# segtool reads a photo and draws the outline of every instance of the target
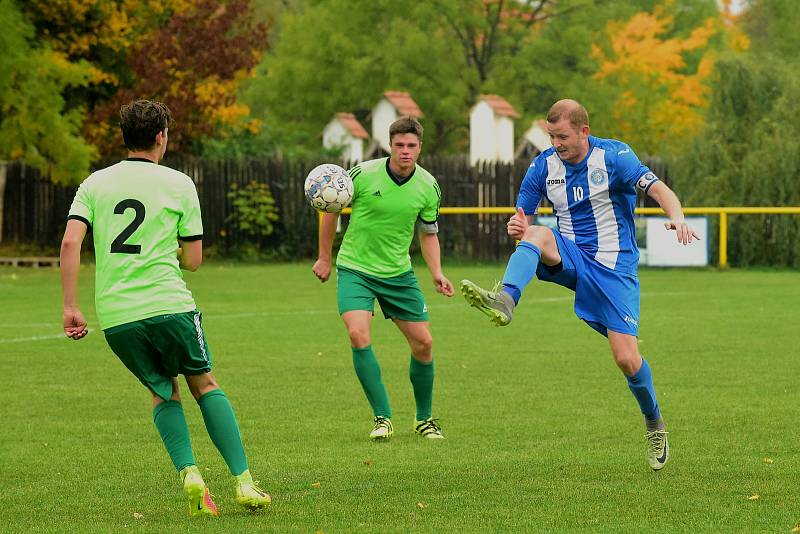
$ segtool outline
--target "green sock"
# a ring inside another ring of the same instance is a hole
[[[212,441],[223,457],[231,472],[235,477],[248,469],[248,465],[242,442],[236,417],[229,401],[221,389],[215,389],[201,396],[198,401],[208,433]]]
[[[375,416],[381,416],[387,418],[391,418],[391,411],[386,390],[382,380],[380,367],[370,344],[369,346],[362,348],[352,348],[353,364],[357,375]]]
[[[193,455],[188,428],[182,406],[179,401],[171,400],[158,404],[153,410],[153,420],[170,457],[175,467],[179,472],[183,469],[196,463]]]
[[[416,417],[417,421],[424,421],[432,416],[432,400],[434,376],[434,367],[433,360],[429,363],[422,363],[412,356],[410,361],[409,374],[413,389],[416,403]]]

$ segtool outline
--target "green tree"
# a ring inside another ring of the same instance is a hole
[[[800,111],[797,106],[800,96],[800,72],[796,63],[788,66],[782,58],[759,54],[744,54],[724,58],[718,62],[710,106],[704,128],[683,157],[676,160],[674,164],[677,188],[685,193],[688,204],[700,205],[755,206],[800,206],[800,161],[796,156],[800,151]],[[800,220],[795,216],[748,216],[731,216],[729,226],[729,255],[732,263],[740,265],[776,265],[800,267]]]
[[[24,18],[13,0],[0,0],[0,27],[5,28],[0,34],[0,49],[4,50],[0,57],[0,159],[23,159],[29,164],[51,173],[55,181],[76,182],[86,177],[94,151],[81,137],[82,109],[65,110],[65,103],[62,94],[66,88],[85,85],[89,78],[89,69],[87,64],[69,62],[64,55],[48,48],[34,46],[34,29]]]
[[[309,3],[283,18],[275,46],[265,57],[243,95],[243,99],[264,122],[266,132],[283,151],[318,152],[321,130],[336,111],[369,111],[385,90],[408,90],[425,113],[426,152],[464,152],[468,138],[468,112],[481,93],[501,93],[524,114],[523,121],[542,114],[556,99],[569,96],[586,100],[593,114],[593,124],[612,126],[616,87],[586,82],[598,70],[599,60],[591,56],[591,44],[609,40],[605,30],[607,21],[625,19],[663,3],[656,0],[635,0],[624,2],[581,0],[442,0],[409,4],[402,10],[388,0],[333,0]],[[713,0],[685,0],[665,5],[674,21],[669,35],[688,35],[703,19],[700,14],[717,13]]]

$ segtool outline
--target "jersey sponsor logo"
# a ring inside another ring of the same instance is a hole
[[[382,198],[382,194],[381,194],[380,190],[376,190],[373,194],[372,196],[380,198]]]
[[[607,177],[607,173],[603,170],[598,168],[593,170],[590,175],[589,179],[592,184],[597,186],[602,184],[606,181]]]
[[[640,189],[645,190],[654,182],[658,180],[654,173],[648,172],[641,176],[637,182],[637,185]]]
[[[617,155],[623,155],[630,152],[630,148],[628,148],[618,151]]]
[[[550,178],[552,179],[547,179],[547,185],[562,185],[566,183],[566,182],[565,178]]]

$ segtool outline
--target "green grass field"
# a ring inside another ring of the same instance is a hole
[[[0,455],[0,531],[143,532],[408,532],[564,531],[665,532],[790,532],[800,521],[798,421],[798,324],[800,275],[794,272],[651,270],[642,271],[641,349],[652,365],[662,411],[669,428],[672,459],[664,470],[654,474],[646,465],[642,418],[624,379],[614,366],[605,340],[574,317],[568,290],[535,281],[529,288],[509,328],[494,328],[458,296],[450,300],[433,293],[426,271],[417,271],[429,299],[437,372],[434,412],[442,421],[447,440],[430,444],[412,434],[413,399],[408,377],[408,350],[398,330],[378,315],[372,337],[395,413],[395,438],[386,444],[368,442],[371,414],[353,372],[348,340],[336,312],[333,282],[321,286],[310,272],[310,264],[243,266],[209,264],[187,278],[202,312],[218,379],[236,408],[253,474],[274,497],[272,508],[255,516],[235,506],[229,472],[204,431],[198,407],[183,388],[196,457],[223,515],[216,519],[189,519],[179,482],[152,423],[149,395],[109,351],[99,330],[78,343],[59,337],[61,312],[58,271],[0,268],[0,365],[3,413]],[[502,266],[455,266],[445,270],[452,281],[468,278],[487,284],[502,276]],[[83,308],[93,328],[92,269],[82,269]]]

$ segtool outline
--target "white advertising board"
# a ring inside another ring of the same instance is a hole
[[[693,228],[700,237],[699,241],[692,240],[692,244],[684,245],[678,243],[675,231],[669,231],[664,228],[664,224],[669,219],[661,217],[647,217],[646,234],[646,264],[650,266],[707,266],[709,261],[708,221],[707,217],[690,217],[686,218],[687,223]]]

